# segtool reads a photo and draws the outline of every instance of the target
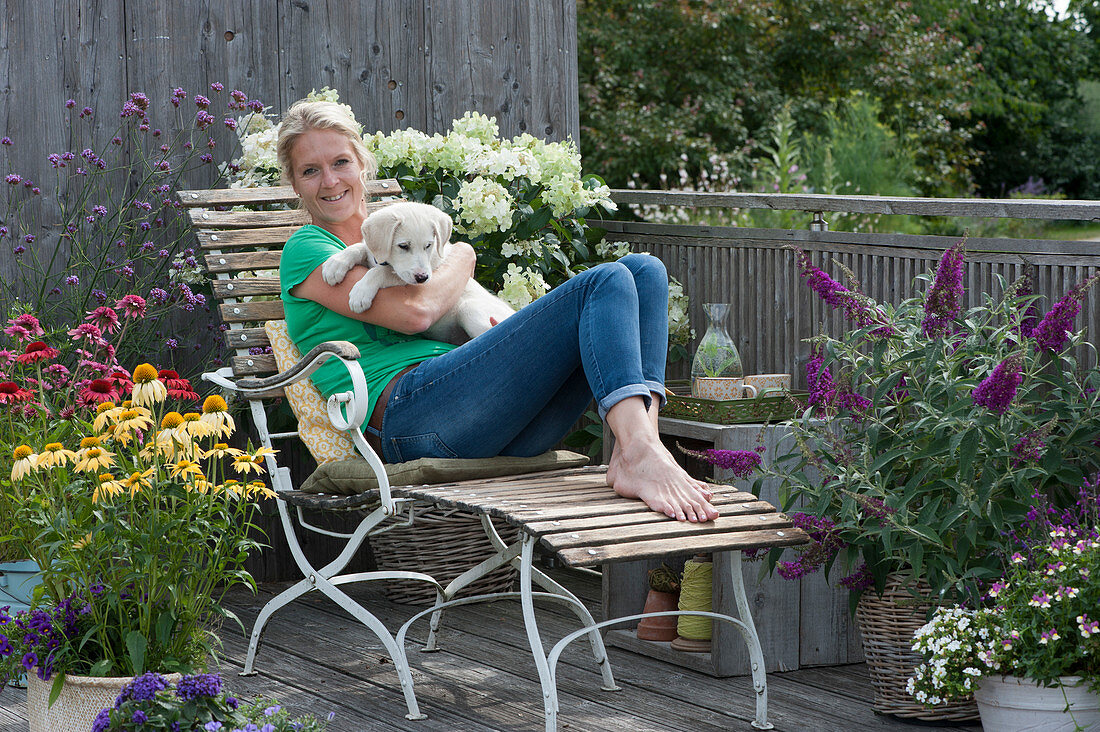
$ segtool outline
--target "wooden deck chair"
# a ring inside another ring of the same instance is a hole
[[[533,565],[536,544],[553,553],[567,566],[585,566],[704,551],[728,551],[738,617],[702,612],[689,613],[731,623],[741,631],[748,648],[756,698],[755,727],[767,729],[767,689],[762,654],[741,577],[740,549],[805,544],[809,539],[770,504],[724,486],[714,486],[721,518],[705,524],[678,523],[634,500],[618,497],[606,483],[606,466],[569,467],[569,457],[556,454],[530,459],[497,458],[486,461],[419,461],[386,467],[361,435],[366,419],[366,382],[353,344],[331,341],[300,357],[286,338],[277,272],[282,245],[308,217],[297,210],[230,210],[238,206],[267,208],[296,200],[290,187],[180,191],[180,200],[189,211],[234,356],[230,365],[202,377],[246,399],[262,445],[273,449],[281,440],[303,440],[318,459],[319,469],[301,488],[291,485],[291,474],[273,455],[266,458],[287,543],[303,578],[268,602],[258,616],[250,638],[244,673],[252,673],[263,630],[275,612],[308,592],[317,591],[332,599],[375,634],[393,659],[411,720],[421,718],[403,640],[413,622],[430,615],[426,652],[436,650],[442,612],[449,607],[504,597],[518,597],[543,694],[547,730],[557,730],[556,662],[565,645],[586,635],[608,691],[617,689],[599,630],[610,625],[636,621],[640,614],[597,623],[581,601]],[[395,516],[414,516],[413,506],[423,503],[464,510],[480,518],[491,555],[444,586],[423,572],[396,570],[342,573],[367,538],[394,525]],[[393,579],[424,581],[435,588],[437,599],[431,608],[416,613],[394,634],[369,610],[340,589],[350,583]],[[534,614],[534,600],[562,602],[577,615],[581,627],[546,652]],[[355,388],[323,402],[307,378],[327,358],[338,358],[348,369]],[[348,540],[335,560],[314,567],[297,540],[295,523],[303,529]],[[519,570],[519,591],[459,598],[456,593],[490,572],[508,564]],[[356,511],[363,517],[351,533],[335,532],[310,524],[305,510]],[[267,427],[267,409],[275,397],[287,396],[299,421],[298,430],[273,434]],[[396,180],[379,180],[366,187],[372,209],[386,205],[401,193]],[[505,542],[493,525],[494,518],[516,528],[518,539]]]

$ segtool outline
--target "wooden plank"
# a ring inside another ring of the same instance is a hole
[[[228,250],[247,247],[272,247],[276,245],[280,250],[290,236],[302,225],[298,225],[279,227],[279,226],[225,230],[196,229],[196,234],[203,249],[208,250]]]
[[[224,332],[224,338],[226,343],[230,348],[239,349],[244,349],[269,346],[270,342],[263,328],[241,328],[239,329],[231,329]]]
[[[281,257],[281,251],[258,251],[254,252],[207,254],[204,258],[208,274],[236,273],[243,271],[268,270],[277,270]]]
[[[198,208],[186,210],[194,226],[201,228],[229,229],[269,227],[299,226],[309,223],[309,215],[306,211],[293,210],[271,211],[219,211]]]
[[[1039,199],[983,199],[949,198],[932,199],[890,196],[729,192],[712,193],[654,190],[612,189],[612,198],[619,205],[649,205],[727,208],[845,212],[896,215],[1013,218],[1024,219],[1100,221],[1100,203],[1079,201]]]
[[[263,322],[270,320],[282,320],[284,316],[284,310],[282,300],[269,300],[267,301],[255,301],[247,303],[224,303],[219,306],[219,312],[224,323]]]
[[[277,364],[273,355],[267,354],[257,354],[246,356],[235,356],[231,358],[231,365],[236,376],[252,376],[272,374],[278,372]]]
[[[536,537],[548,533],[562,531],[582,530],[591,528],[617,526],[629,526],[667,521],[668,517],[653,511],[642,514],[630,514],[619,516],[603,516],[527,523],[524,529]],[[753,501],[724,505],[720,503],[722,516],[759,514],[776,512],[776,508],[769,503],[762,501]]]
[[[253,205],[267,205],[275,203],[287,203],[296,201],[298,197],[290,185],[255,188],[224,188],[189,190],[179,191],[180,203],[185,207],[203,207]],[[375,179],[364,184],[364,195],[370,198],[381,196],[393,196],[401,194],[401,187],[396,179]]]
[[[731,544],[736,543],[739,533],[761,529],[780,529],[792,526],[791,520],[785,515],[777,513],[749,516],[720,516],[711,522],[697,523],[678,521],[671,519],[661,522],[630,526],[625,526],[547,533],[541,536],[543,545],[556,551],[580,547],[598,547],[682,536],[691,537],[723,534]]]
[[[212,280],[211,285],[213,293],[216,299],[221,300],[254,296],[280,295],[280,283],[278,277],[255,277],[224,280]]]
[[[804,545],[810,540],[800,529],[786,529],[739,532],[735,534],[710,534],[633,542],[628,544],[569,549],[555,552],[567,566],[581,567],[620,561],[630,561],[651,557],[662,557],[668,555],[723,551],[733,549],[765,548]]]

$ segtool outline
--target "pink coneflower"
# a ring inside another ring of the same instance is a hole
[[[33,314],[25,313],[9,320],[9,324],[20,326],[26,329],[33,338],[44,334],[44,331],[39,321]]]
[[[97,325],[90,323],[83,323],[66,332],[74,341],[85,340],[98,345],[103,342],[102,331]]]
[[[0,352],[0,368],[4,368],[14,362],[16,354],[7,349],[2,349]]]
[[[116,302],[115,307],[116,310],[121,310],[125,316],[133,318],[139,318],[145,316],[146,306],[146,301],[140,296],[132,294],[125,296]]]
[[[85,321],[93,323],[103,331],[113,334],[118,332],[120,322],[117,314],[114,309],[106,306],[100,306],[86,315]]]
[[[168,391],[168,396],[174,399],[184,401],[198,400],[198,394],[193,389],[188,379],[179,377],[178,373],[173,370],[159,370],[158,377],[165,385]]]
[[[0,382],[0,404],[4,405],[28,401],[34,396],[32,392],[19,386],[14,382],[6,381],[8,382]]]
[[[22,326],[12,324],[4,329],[4,333],[10,336],[20,342],[30,340],[32,337],[29,330]]]
[[[1023,360],[1021,355],[1013,354],[995,367],[992,373],[977,386],[972,393],[972,399],[975,404],[986,407],[995,413],[1002,414],[1006,412],[1008,407],[1016,395],[1017,388],[1022,381],[1021,371]]]
[[[104,402],[119,402],[120,394],[115,382],[108,379],[95,379],[86,383],[80,392],[77,401],[82,406],[94,406]]]
[[[23,354],[16,356],[16,361],[21,364],[26,365],[56,358],[61,352],[57,349],[49,346],[45,343],[41,341],[35,341],[27,345]]]

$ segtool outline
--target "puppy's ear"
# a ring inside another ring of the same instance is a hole
[[[392,211],[387,207],[373,213],[367,217],[361,228],[364,243],[378,262],[388,262],[396,230],[401,223],[402,219],[398,212]]]
[[[436,241],[436,245],[441,252],[448,242],[449,243],[453,229],[453,221],[449,215],[442,211],[433,207],[435,214],[433,220],[433,227],[435,231]]]

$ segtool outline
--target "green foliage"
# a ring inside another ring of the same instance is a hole
[[[785,511],[800,505],[805,512],[837,522],[832,538],[847,547],[841,555],[849,572],[865,565],[880,591],[889,572],[904,571],[927,581],[935,594],[978,600],[983,584],[999,576],[1008,531],[1025,517],[1032,494],[1048,495],[1055,505],[1064,505],[1084,479],[1100,468],[1100,452],[1093,440],[1100,430],[1100,368],[1079,365],[1073,353],[1087,342],[1081,333],[1050,351],[1023,324],[1035,299],[1000,281],[1004,295],[998,299],[986,294],[983,303],[960,314],[943,305],[948,274],[933,296],[908,299],[895,308],[877,305],[860,294],[827,288],[828,297],[875,316],[839,338],[823,335],[814,339],[819,356],[808,365],[811,407],[792,426],[796,449],[778,459],[772,473],[783,481],[780,493]],[[932,312],[943,318],[944,336],[928,331]],[[1065,302],[1051,311],[1066,312]],[[813,278],[819,288],[824,272]]]

